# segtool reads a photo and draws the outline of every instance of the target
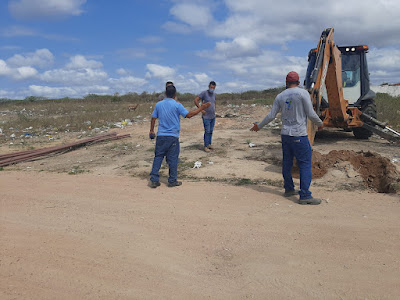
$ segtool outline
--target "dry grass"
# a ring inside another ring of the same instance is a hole
[[[105,99],[82,99],[78,100],[70,99],[67,100],[46,100],[37,102],[17,101],[11,101],[0,104],[0,110],[3,116],[3,120],[0,126],[5,134],[10,134],[16,130],[20,131],[32,127],[29,133],[38,134],[45,130],[62,131],[80,131],[94,128],[113,127],[114,122],[120,122],[126,119],[135,120],[133,119],[150,117],[154,103],[146,103],[139,105],[135,111],[129,111],[127,107],[133,103],[125,101],[113,101]]]
[[[0,101],[0,126],[7,137],[16,131],[20,134],[26,132],[37,135],[47,132],[79,132],[96,128],[112,128],[115,123],[128,119],[133,121],[145,118],[149,119],[157,98],[158,94],[141,93],[143,94],[129,94],[121,96],[105,96],[89,95],[83,99],[56,99],[36,101]],[[218,94],[218,100],[222,105],[233,104],[272,104],[275,97],[284,88],[280,87],[263,91],[249,91],[242,93],[228,93]],[[392,97],[386,94],[378,94],[376,101],[378,112],[378,119],[386,121],[395,129],[400,129],[400,97]],[[178,99],[188,108],[193,107],[194,94],[178,94]],[[128,107],[139,103],[138,109],[129,112]]]

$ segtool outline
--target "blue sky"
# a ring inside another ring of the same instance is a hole
[[[95,0],[7,0],[0,3],[0,98],[22,99],[32,95],[52,98],[67,97],[81,97],[90,93],[105,94],[161,91],[166,80],[173,80],[179,91],[197,93],[206,88],[209,80],[216,80],[218,92],[235,92],[253,89],[259,90],[282,85],[287,71],[296,70],[303,79],[306,70],[308,49],[315,47],[323,28],[335,26],[335,40],[339,45],[350,44],[366,44],[370,46],[369,61],[372,82],[377,85],[383,82],[400,83],[400,0],[359,1],[339,0],[323,4],[318,1],[220,0],[215,1],[203,0],[117,1]]]

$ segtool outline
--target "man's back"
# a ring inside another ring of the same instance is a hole
[[[180,129],[180,116],[186,117],[188,112],[183,106],[183,105],[177,102],[171,98],[166,98],[156,104],[154,111],[152,116],[159,119],[159,123],[157,135],[160,136],[172,136],[179,137]]]
[[[279,108],[281,112],[282,124],[282,134],[286,135],[295,136],[307,136],[307,116],[314,122],[319,124],[322,123],[318,116],[314,111],[311,102],[310,97],[307,91],[297,87],[289,88],[282,92],[277,96],[275,101]]]

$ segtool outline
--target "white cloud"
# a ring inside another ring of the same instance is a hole
[[[9,94],[9,92],[4,90],[0,90],[0,98],[8,98]]]
[[[77,38],[71,37],[55,34],[48,34],[42,33],[34,29],[21,26],[10,26],[0,31],[0,35],[6,37],[21,37],[25,36],[34,37],[38,37],[50,40],[63,41],[71,41],[73,42],[78,40]]]
[[[41,96],[49,98],[72,97],[81,97],[85,95],[93,93],[94,94],[106,94],[110,92],[110,88],[106,86],[99,85],[80,87],[55,87],[35,85],[30,85],[29,90],[25,92],[28,95]]]
[[[34,68],[29,66],[25,66],[16,68],[10,67],[5,61],[0,59],[0,76],[4,76],[9,77],[15,80],[23,80],[31,78],[34,78],[38,73],[38,71]]]
[[[10,74],[11,70],[8,66],[6,62],[5,61],[0,59],[0,76],[5,76]]]
[[[367,57],[370,74],[371,81],[375,84],[380,84],[384,82],[395,83],[400,83],[400,50],[392,48],[384,49],[377,49],[375,48],[370,51]]]
[[[180,3],[175,5],[170,9],[170,13],[176,17],[179,20],[194,27],[205,27],[214,21],[209,7],[209,6],[194,4],[196,3],[189,3],[183,2],[185,3]]]
[[[181,34],[187,34],[191,33],[191,30],[189,26],[185,24],[169,21],[164,24],[163,24],[162,28],[163,28],[168,31]]]
[[[226,59],[238,57],[251,57],[260,55],[261,51],[257,44],[252,40],[246,37],[236,37],[233,41],[229,42],[223,41],[217,42],[215,49],[211,55],[209,51],[198,52],[200,56],[208,57],[210,55],[215,56],[212,58]]]
[[[25,67],[20,67],[13,70],[12,75],[13,78],[17,80],[23,80],[31,78],[34,78],[38,73],[38,72],[35,68],[28,66],[23,66]]]
[[[163,40],[164,39],[158,36],[144,36],[146,37],[139,38],[138,41],[142,43],[149,44],[154,44],[161,43]]]
[[[34,52],[25,54],[24,55],[20,54],[17,54],[8,59],[7,62],[10,65],[15,67],[26,66],[32,66],[45,67],[51,65],[54,61],[54,57],[52,53],[47,49],[39,49]]]
[[[56,69],[47,71],[40,75],[39,79],[48,83],[55,83],[69,85],[73,84],[79,86],[84,85],[95,84],[99,84],[107,79],[108,75],[105,71],[87,68],[85,69],[81,69],[77,70],[71,69]]]
[[[129,74],[129,70],[128,72],[127,70],[123,68],[120,68],[116,70],[117,74],[118,74],[123,76]]]
[[[208,75],[205,73],[197,73],[199,74],[194,74],[194,77],[197,82],[203,85],[208,85],[211,80],[210,79],[209,75]]]
[[[70,58],[70,61],[66,66],[67,69],[82,69],[86,68],[93,69],[98,69],[103,67],[103,64],[100,62],[93,60],[87,60],[84,56],[80,55],[77,55]]]
[[[146,66],[150,73],[152,77],[160,78],[163,79],[168,80],[174,77],[175,73],[175,70],[172,68],[171,67],[154,64],[147,64]]]
[[[291,41],[302,40],[317,41],[323,29],[332,26],[337,30],[335,39],[338,44],[367,44],[378,47],[400,44],[400,17],[400,1],[392,0],[366,0],[362,2],[358,1],[339,0],[331,2],[324,2],[299,0],[294,4],[292,0],[273,1],[269,0],[223,0],[227,16],[223,20],[216,21],[213,17],[210,7],[218,9],[218,4],[210,5],[210,3],[197,1],[193,2],[175,0],[175,4],[171,9],[171,13],[176,20],[187,25],[193,30],[203,30],[205,34],[216,37],[233,39],[244,36],[261,45],[284,44]]]
[[[335,29],[335,42],[339,45],[367,44],[375,48],[368,56],[372,81],[385,81],[385,78],[400,78],[399,52],[384,48],[390,45],[396,49],[400,43],[400,18],[400,2],[392,0],[366,0],[361,4],[357,1],[338,0],[334,2],[312,3],[300,0],[293,7],[293,2],[288,0],[277,1],[255,0],[224,0],[214,5],[203,1],[194,1],[174,0],[175,5],[170,9],[174,19],[169,21],[175,26],[179,26],[179,22],[187,26],[188,31],[202,30],[205,36],[222,39],[215,43],[214,49],[199,49],[197,55],[207,59],[209,70],[215,72],[216,77],[221,76],[228,79],[227,84],[218,86],[240,90],[238,85],[250,88],[264,88],[283,85],[286,73],[295,69],[303,78],[307,65],[306,51],[303,44],[308,43],[312,47],[316,47],[323,29],[333,25]],[[210,8],[218,9],[218,5],[225,5],[226,17],[215,19]],[[291,56],[286,53],[295,51],[300,56]],[[304,42],[299,49],[294,49],[300,41]],[[277,50],[276,44],[281,50]]]
[[[117,51],[118,54],[126,58],[135,59],[140,58],[144,58],[147,56],[147,52],[145,49],[137,48],[129,48],[125,49],[121,49]]]
[[[19,46],[15,46],[9,45],[7,46],[1,46],[0,49],[5,50],[18,50],[22,48]]]
[[[30,36],[35,36],[39,34],[34,30],[30,28],[19,26],[12,26],[1,30],[1,35],[7,37]]]
[[[148,83],[148,81],[144,79],[131,76],[127,76],[127,77],[118,78],[118,79],[111,78],[107,81],[111,84],[112,88],[117,90],[123,93],[131,91],[136,91],[140,90],[139,88],[144,86],[144,85]]]
[[[70,16],[76,16],[80,15],[83,11],[81,7],[86,3],[86,0],[21,0],[9,0],[9,10],[13,16],[19,19],[26,19],[51,18]]]

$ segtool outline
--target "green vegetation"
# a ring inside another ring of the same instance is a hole
[[[75,175],[80,174],[85,172],[89,172],[80,168],[82,167],[78,166],[73,166],[72,170],[69,172],[67,173],[70,175]]]
[[[393,97],[387,94],[378,93],[376,98],[377,114],[378,112],[377,118],[381,121],[388,122],[389,125],[395,129],[400,129],[400,97]]]
[[[239,186],[244,185],[253,185],[257,184],[257,182],[250,180],[252,179],[246,178],[239,178],[235,184],[235,185]]]

